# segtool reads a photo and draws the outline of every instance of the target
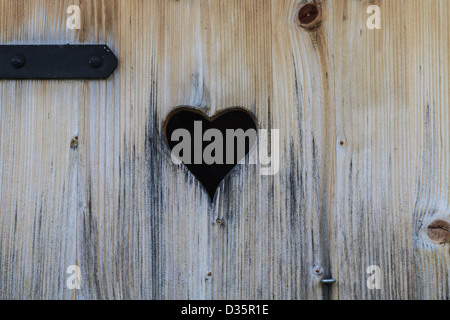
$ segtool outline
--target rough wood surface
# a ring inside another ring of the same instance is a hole
[[[428,226],[436,220],[449,220],[449,169],[450,163],[449,98],[450,2],[446,0],[322,0],[323,21],[317,29],[307,31],[299,26],[295,17],[304,1],[288,0],[0,0],[0,44],[58,43],[107,43],[119,57],[119,67],[108,81],[0,81],[0,299],[424,299],[450,299],[450,243],[436,244],[427,237]],[[192,105],[211,115],[227,107],[244,106],[256,116],[260,128],[280,130],[280,172],[274,176],[260,176],[258,166],[239,166],[224,180],[213,203],[187,169],[173,165],[161,134],[161,124],[172,109],[181,105]],[[82,30],[66,29],[67,7],[72,4],[81,5]],[[366,8],[374,3],[382,9],[382,30],[368,30]],[[368,290],[366,269],[372,265],[382,268],[382,290]],[[68,265],[81,266],[81,290],[69,290],[66,285]],[[338,282],[326,287],[319,281],[332,276]]]

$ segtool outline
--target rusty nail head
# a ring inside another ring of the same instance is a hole
[[[300,9],[298,16],[300,23],[301,26],[305,28],[311,28],[315,27],[320,20],[320,16],[321,12],[320,8],[315,4],[311,3],[309,3],[305,5]]]

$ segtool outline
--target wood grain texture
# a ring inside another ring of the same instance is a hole
[[[437,219],[450,220],[448,204],[450,155],[449,100],[450,1],[444,0],[320,0],[324,19],[318,28],[308,31],[300,27],[295,18],[305,0],[0,0],[0,44],[59,43],[106,43],[119,57],[119,69],[106,81],[0,81],[0,299],[450,299],[450,244],[433,243],[427,236],[428,226]],[[186,168],[172,164],[161,134],[162,124],[172,109],[187,104],[212,115],[226,108],[240,106],[254,113],[260,129],[280,129],[280,172],[273,176],[261,176],[259,166],[240,165],[223,181],[213,202]],[[81,6],[82,30],[66,29],[66,9],[71,3]],[[368,30],[366,8],[374,3],[382,9],[382,30]],[[368,290],[366,268],[377,264],[383,273],[382,290]],[[82,279],[81,290],[69,290],[66,285],[69,265],[80,265]],[[320,280],[332,277],[338,281],[334,286],[323,286]]]

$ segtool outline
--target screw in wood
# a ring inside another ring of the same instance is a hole
[[[298,15],[298,19],[299,19],[301,27],[308,29],[312,29],[318,25],[321,19],[321,10],[319,6],[313,3],[308,3],[301,8]]]
[[[11,58],[11,64],[16,68],[22,68],[26,63],[26,59],[23,55],[19,54],[17,54]]]
[[[223,220],[219,219],[217,219],[216,222],[217,225],[220,226],[223,224]]]
[[[104,60],[103,57],[99,56],[91,56],[89,60],[89,65],[94,68],[100,68],[98,67],[102,66]]]

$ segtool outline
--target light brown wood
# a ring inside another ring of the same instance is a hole
[[[304,1],[288,0],[13,0],[0,0],[0,44],[58,43],[107,43],[119,58],[119,67],[107,81],[0,81],[0,299],[450,299],[450,244],[434,242],[428,238],[428,226],[437,219],[450,221],[448,204],[450,155],[449,106],[449,33],[450,3],[446,0],[321,0],[322,22],[316,30],[301,29],[295,17]],[[261,129],[280,129],[280,172],[274,176],[261,176],[259,166],[242,165],[234,170],[223,182],[213,203],[188,170],[172,163],[161,132],[163,122],[172,109],[183,104],[199,108],[211,116],[223,109],[240,105],[254,114]],[[382,9],[382,30],[368,30],[366,8],[374,3]],[[72,4],[81,6],[82,30],[66,29],[67,7]],[[379,265],[383,276],[381,290],[370,290],[366,285],[370,265]],[[69,265],[81,266],[81,290],[69,290],[66,285]],[[335,278],[337,283],[328,287],[320,283],[325,278]]]

